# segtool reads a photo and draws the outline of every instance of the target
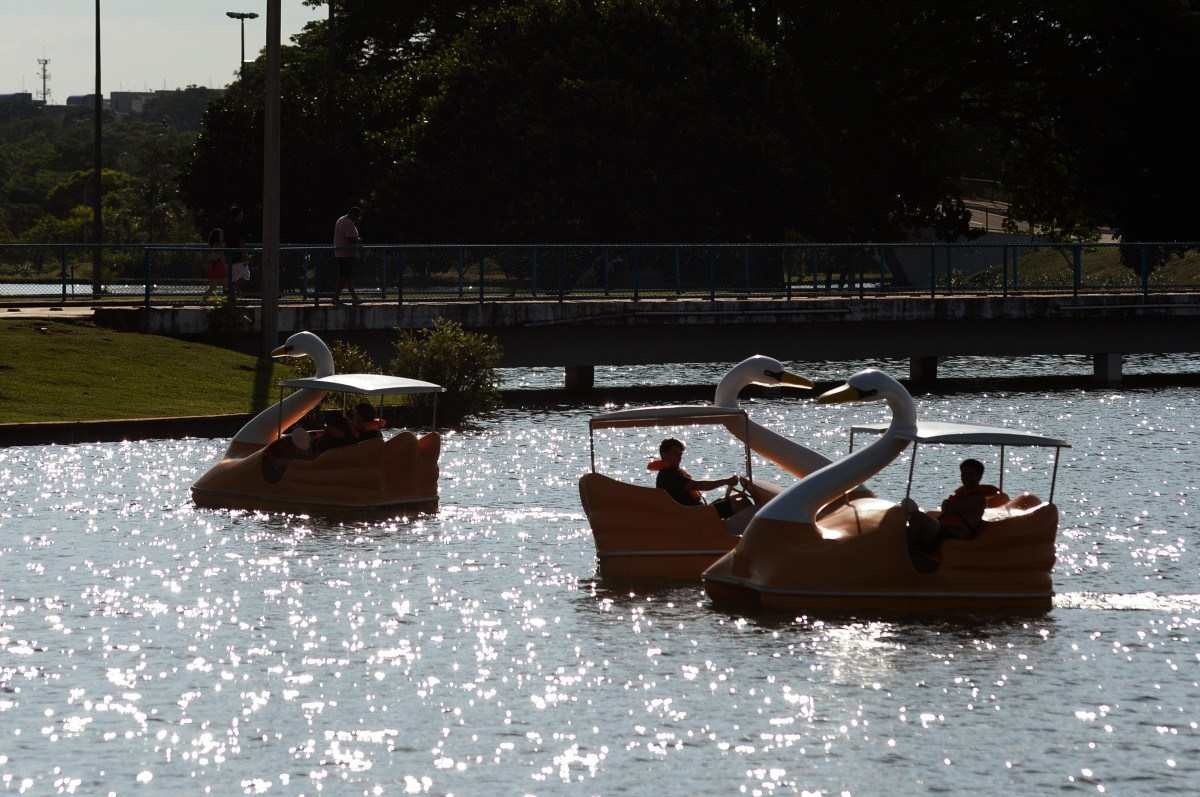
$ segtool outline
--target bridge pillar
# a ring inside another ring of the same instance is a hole
[[[572,392],[586,392],[592,389],[594,385],[594,365],[573,365],[565,367],[565,389]]]
[[[1096,384],[1109,387],[1119,387],[1122,380],[1123,354],[1093,354],[1093,380]]]
[[[912,355],[910,359],[910,381],[915,384],[930,384],[937,380],[938,357],[927,355]]]

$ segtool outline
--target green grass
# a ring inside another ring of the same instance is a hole
[[[216,347],[159,336],[116,332],[81,323],[41,320],[0,320],[0,422],[24,422],[138,418],[251,412],[255,378],[255,357]],[[274,374],[268,392],[274,398]]]
[[[1048,247],[1020,248],[1019,265],[1015,270],[1010,266],[1010,287],[1018,287],[1023,290],[1035,290],[1039,288],[1070,288],[1072,284],[1073,254],[1070,246],[1056,248]],[[1082,290],[1135,289],[1140,288],[1140,275],[1121,262],[1119,249],[1111,246],[1093,247],[1084,246],[1081,259],[1082,273],[1081,286]],[[1172,256],[1150,275],[1150,289],[1170,286],[1200,288],[1200,250],[1187,250],[1181,257]],[[1002,278],[1001,269],[990,269],[974,275],[962,276],[956,280],[956,287],[997,288]]]

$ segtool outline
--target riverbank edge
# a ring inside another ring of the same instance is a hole
[[[232,437],[255,413],[237,413],[221,415],[17,423],[0,423],[0,447],[130,441],[134,440]],[[1101,390],[1110,392],[1175,387],[1200,387],[1200,374],[1140,374],[1126,375],[1120,388],[1096,385],[1090,375],[1024,376],[988,378],[941,378],[932,386],[915,385],[901,380],[915,395],[928,394],[1054,392],[1077,390]],[[562,389],[513,389],[502,391],[503,408],[541,410],[567,407],[682,403],[711,400],[714,388],[709,384],[597,387],[583,394]],[[751,387],[743,391],[742,398],[760,398],[789,395],[799,397],[814,396],[839,385],[840,381],[819,381],[813,391],[797,392]],[[409,419],[398,417],[390,420],[402,424]]]

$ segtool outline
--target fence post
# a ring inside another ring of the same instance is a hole
[[[781,257],[783,261],[783,268],[785,283],[785,292],[786,300],[790,302],[792,298],[792,283],[791,270],[792,258],[788,256],[790,255],[786,246],[780,248]]]
[[[532,249],[531,289],[531,293],[532,297],[536,297],[538,292],[538,273],[539,259],[538,255],[539,251],[535,245]]]
[[[557,282],[558,284],[558,302],[562,303],[564,299],[564,272],[566,271],[569,260],[570,247],[563,247],[564,258],[558,264]]]
[[[1012,271],[1012,288],[1014,292],[1019,291],[1019,261],[1021,249],[1020,247],[1013,248]]]
[[[463,284],[466,264],[465,263],[465,248],[460,246],[459,253],[457,288],[458,299],[463,297]]]
[[[674,265],[674,278],[677,297],[681,295],[681,282],[679,245],[677,245],[673,247]]]
[[[603,251],[604,253],[604,263],[603,286],[605,296],[609,297],[609,283],[610,261],[610,252],[609,247],[605,246]]]
[[[953,276],[952,265],[953,251],[956,245],[948,242],[946,248],[946,269],[947,279],[946,292],[948,296],[953,293]]]
[[[1081,283],[1082,271],[1082,245],[1077,243],[1073,247],[1073,296],[1078,296]]]
[[[859,281],[859,296],[860,300],[865,299],[865,266],[866,254],[864,249],[863,253],[863,257],[859,258],[859,267],[858,271]]]
[[[1009,264],[1009,248],[1007,244],[1003,246],[1002,261],[1002,296],[1007,299],[1008,293],[1008,282],[1009,276],[1008,272]]]
[[[398,295],[398,306],[403,305],[404,299],[404,283],[403,278],[406,262],[405,251],[402,247],[398,253],[397,281]]]
[[[705,258],[708,265],[708,276],[710,292],[710,302],[715,302],[715,290],[716,286],[715,267],[712,256],[712,249],[706,246],[705,251]]]
[[[67,272],[66,249],[60,244],[59,251],[61,282],[62,302],[65,304],[67,300]]]
[[[750,249],[748,246],[743,249],[743,260],[744,284],[745,292],[748,298],[751,292],[750,269]]]
[[[1149,276],[1148,258],[1145,244],[1139,244],[1139,261],[1140,279],[1143,296],[1148,296],[1148,292],[1149,284],[1148,280]]]
[[[485,284],[484,286],[485,274],[486,258],[481,254],[478,261],[479,281],[479,301],[482,305],[485,301]]]
[[[936,242],[931,242],[930,249],[930,299],[936,298]]]
[[[639,301],[640,295],[640,251],[632,248],[631,252],[633,263],[633,301]]]
[[[145,278],[145,287],[144,306],[149,311],[151,302],[151,257],[149,249],[143,247],[144,270]]]

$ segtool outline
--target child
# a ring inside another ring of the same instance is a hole
[[[210,257],[207,268],[208,287],[204,295],[205,300],[219,287],[224,287],[226,281],[227,269],[224,253],[225,245],[222,228],[214,228],[210,234],[208,243],[210,250]]]

